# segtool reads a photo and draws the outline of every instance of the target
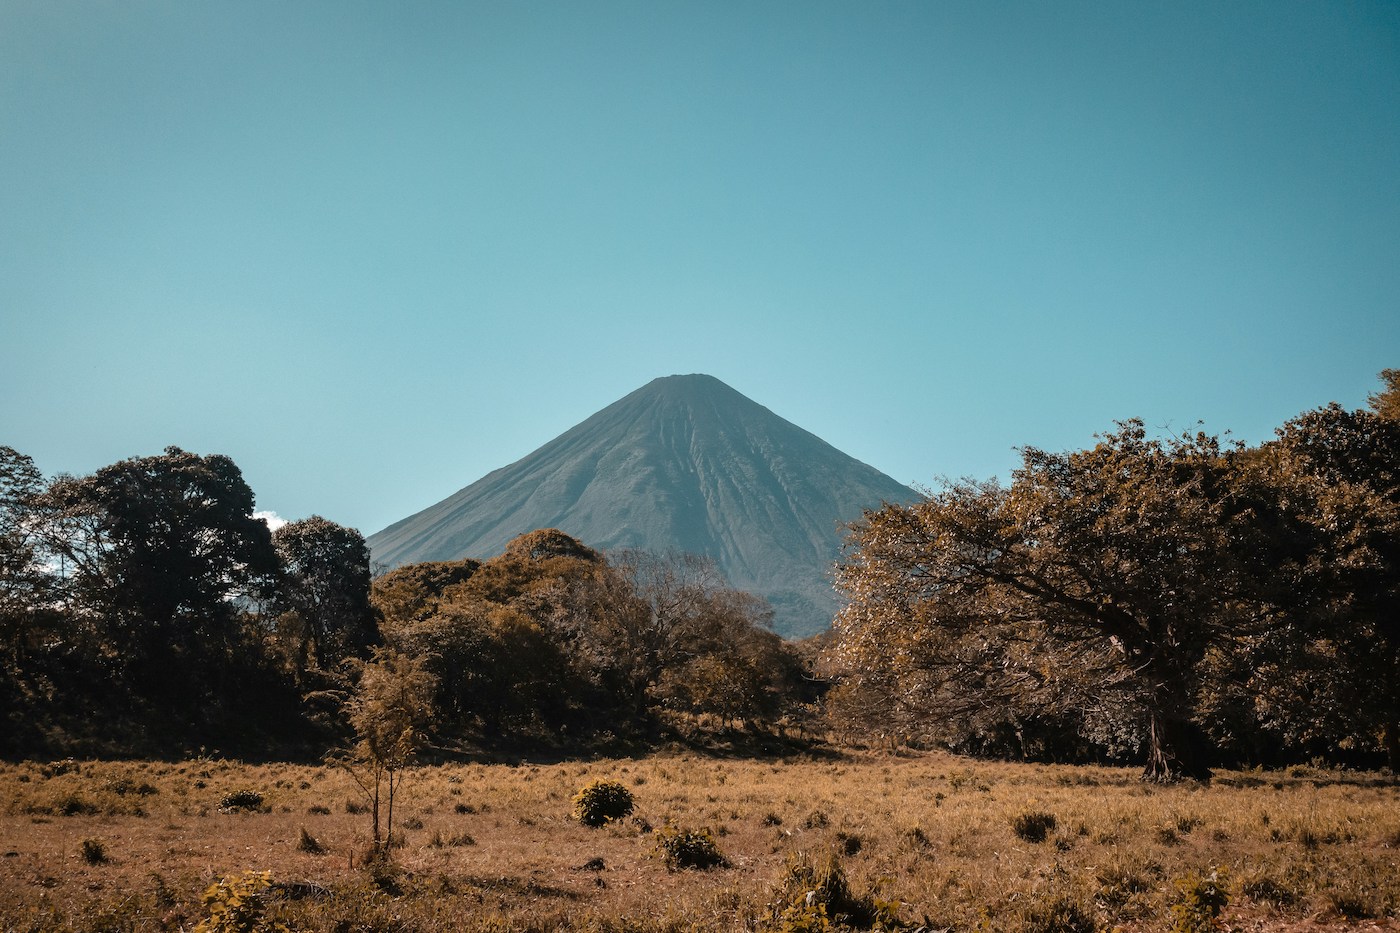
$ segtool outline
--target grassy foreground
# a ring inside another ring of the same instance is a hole
[[[1206,929],[1176,905],[1207,887],[1214,871],[1229,899],[1221,921],[1234,930],[1400,930],[1400,809],[1396,784],[1384,776],[1297,768],[1282,772],[1222,772],[1211,786],[1147,787],[1128,769],[980,763],[940,754],[896,755],[856,754],[769,762],[679,755],[534,765],[449,765],[416,769],[399,799],[395,869],[372,871],[363,864],[371,829],[354,782],[338,770],[286,764],[252,766],[233,761],[28,763],[0,765],[0,930],[189,930],[208,914],[201,897],[214,881],[252,870],[270,872],[273,885],[257,898],[255,911],[296,931],[573,930],[609,931],[821,929],[822,915],[804,906],[802,865],[841,865],[854,899],[897,906],[900,921],[929,930],[1033,931]],[[570,818],[572,796],[599,777],[622,782],[636,795],[633,816],[595,830]],[[708,828],[728,867],[671,872],[657,850],[658,831]]]

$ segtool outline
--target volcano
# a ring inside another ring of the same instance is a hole
[[[515,463],[495,471],[441,501],[367,538],[373,560],[390,568],[413,562],[494,557],[515,536],[539,528],[558,528],[594,548],[687,552],[711,557],[732,586],[765,597],[774,609],[774,630],[786,637],[803,637],[828,628],[837,603],[830,574],[841,544],[843,525],[884,502],[911,502],[920,494],[771,412],[710,375],[692,374],[658,378],[603,409]]]

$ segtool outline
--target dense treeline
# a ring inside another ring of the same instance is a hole
[[[318,753],[345,741],[365,671],[378,678],[402,657],[432,684],[431,738],[444,745],[596,742],[653,738],[668,717],[707,713],[727,722],[772,723],[810,689],[794,650],[766,628],[768,609],[760,601],[728,588],[711,563],[697,557],[628,552],[605,557],[555,529],[523,534],[496,559],[406,566],[373,581],[363,536],[318,516],[272,530],[252,516],[254,497],[232,460],[169,448],[163,455],[121,461],[86,477],[44,481],[28,456],[0,447],[0,710],[3,753],[181,753],[204,747],[249,755]]]
[[[1348,411],[1335,404],[1297,416],[1278,429],[1274,440],[1253,448],[1200,433],[1152,439],[1139,421],[1125,422],[1089,450],[1057,454],[1026,448],[1009,485],[965,481],[948,485],[918,503],[870,511],[853,529],[839,584],[850,601],[838,617],[829,663],[841,683],[829,701],[834,716],[857,728],[910,735],[969,751],[1065,758],[1128,753],[1145,757],[1147,778],[1207,777],[1211,764],[1308,758],[1384,760],[1400,770],[1400,370],[1387,370],[1368,410]]]
[[[0,753],[183,753],[203,747],[250,756],[321,753],[399,722],[389,739],[444,749],[536,745],[588,747],[674,736],[678,724],[811,725],[817,714],[845,735],[934,743],[975,754],[1067,760],[1145,759],[1147,778],[1207,777],[1212,765],[1319,759],[1400,765],[1400,371],[1388,369],[1367,410],[1326,406],[1289,420],[1269,442],[1250,448],[1201,433],[1153,438],[1137,420],[1123,423],[1088,450],[1054,453],[1028,448],[1010,482],[953,482],[916,503],[872,510],[853,526],[836,581],[848,600],[829,636],[789,645],[770,631],[766,604],[727,585],[709,560],[682,554],[600,553],[553,528],[520,535],[497,558],[411,565],[374,577],[360,533],[316,516],[271,530],[253,515],[253,494],[230,459],[179,451],[119,462],[88,476],[44,480],[27,456],[0,446]]]

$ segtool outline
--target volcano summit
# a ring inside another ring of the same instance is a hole
[[[829,572],[839,552],[842,525],[883,502],[911,502],[918,493],[778,416],[713,377],[697,374],[658,378],[602,410],[515,463],[495,471],[440,502],[367,538],[374,560],[390,567],[422,561],[494,556],[515,536],[539,528],[555,527],[598,549],[639,548],[652,551],[681,551],[711,556],[733,586],[764,596],[773,605],[775,630],[789,638],[823,631],[837,606]]]

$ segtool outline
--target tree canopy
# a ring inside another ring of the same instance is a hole
[[[1400,767],[1400,705],[1396,608],[1400,596],[1400,422],[1387,416],[1397,389],[1396,371],[1386,371],[1387,391],[1371,397],[1372,411],[1347,411],[1334,404],[1288,421],[1275,440],[1251,449],[1201,433],[1151,438],[1140,421],[1126,421],[1088,450],[1054,453],[1026,447],[1010,484],[955,482],[908,506],[885,505],[853,525],[837,583],[850,601],[836,618],[836,641],[827,656],[842,680],[835,699],[847,716],[942,739],[1065,726],[1100,745],[1145,746],[1145,778],[1207,777],[1212,753],[1205,741],[1233,741],[1252,730],[1295,748],[1322,738],[1335,750],[1384,744],[1393,767]]]

